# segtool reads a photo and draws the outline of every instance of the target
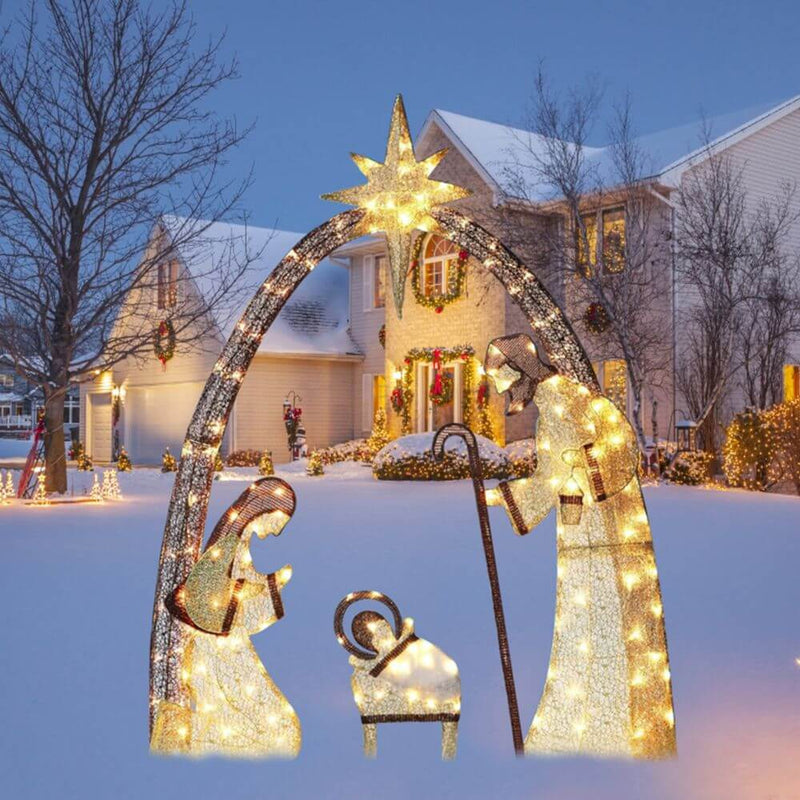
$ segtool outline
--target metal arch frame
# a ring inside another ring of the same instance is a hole
[[[181,656],[186,643],[180,623],[172,617],[164,602],[187,577],[200,554],[216,458],[236,396],[261,341],[287,300],[315,265],[339,247],[365,234],[362,210],[350,210],[334,216],[301,239],[277,265],[252,298],[216,362],[195,409],[187,431],[171,497],[159,559],[153,610],[150,649],[150,731],[158,702],[163,701],[187,705],[186,693],[181,680]],[[433,209],[431,213],[445,234],[478,259],[500,281],[525,314],[548,357],[563,375],[574,378],[600,394],[600,388],[588,357],[560,307],[536,276],[495,236],[475,222],[450,208]]]

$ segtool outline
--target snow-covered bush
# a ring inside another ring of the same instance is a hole
[[[773,407],[767,412],[773,425],[776,439],[776,454],[773,466],[775,474],[781,478],[789,479],[793,482],[796,492],[800,495],[800,400],[794,400],[781,403]]]
[[[404,436],[390,443],[380,450],[373,461],[373,474],[380,480],[450,480],[470,477],[466,445],[462,439],[454,437],[448,440],[442,461],[434,459],[431,449],[434,434],[430,432]],[[505,451],[485,437],[477,436],[484,477],[504,479],[512,476],[512,463]]]
[[[368,441],[365,439],[357,439],[313,451],[319,456],[322,465],[326,465],[348,461],[363,461],[368,454]]]
[[[246,449],[231,452],[226,459],[227,466],[234,467],[249,467],[258,466],[262,455],[260,451],[253,449]]]
[[[767,412],[763,412],[756,409],[747,409],[734,417],[726,430],[726,438],[723,448],[723,469],[730,485],[764,492],[777,481],[772,468],[777,452],[777,437],[774,423]]]
[[[714,458],[713,454],[705,451],[682,451],[675,456],[666,470],[665,477],[671,483],[683,485],[700,485],[708,482],[712,465]]]

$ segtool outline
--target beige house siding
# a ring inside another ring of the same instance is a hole
[[[243,449],[272,450],[274,463],[282,463],[290,460],[282,417],[282,404],[288,393],[293,390],[303,399],[297,402],[302,408],[309,450],[349,440],[354,436],[352,412],[355,374],[360,368],[360,361],[274,356],[257,354],[242,384],[233,412],[231,449]]]
[[[788,114],[740,140],[725,150],[736,168],[741,169],[744,188],[747,195],[748,207],[755,211],[759,203],[772,201],[780,191],[783,184],[794,184],[797,188],[793,200],[793,212],[800,216],[800,153],[797,148],[800,141],[800,110]],[[726,421],[746,404],[745,394],[737,377],[732,381],[723,406],[723,414]],[[683,343],[681,337],[681,312],[686,310],[692,302],[691,293],[684,287],[679,286],[677,294],[678,305],[676,330],[679,355]],[[793,224],[785,243],[786,251],[791,254],[800,253],[800,219]],[[790,348],[788,363],[800,364],[800,339],[795,339]],[[689,180],[693,170],[702,169],[702,163],[687,170],[681,181]],[[680,412],[687,410],[685,400],[679,394],[677,403]]]

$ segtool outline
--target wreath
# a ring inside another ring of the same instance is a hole
[[[587,308],[584,317],[584,322],[588,330],[593,333],[598,334],[603,333],[609,326],[611,321],[607,312],[603,305],[597,302],[592,302]]]
[[[172,359],[175,353],[176,343],[176,335],[172,321],[167,319],[160,322],[154,334],[154,351],[157,358],[161,363],[164,368],[167,362]]]
[[[429,397],[432,404],[439,406],[445,405],[452,401],[453,395],[454,382],[452,375],[448,372],[439,372],[435,377],[429,389]]]
[[[393,389],[390,396],[391,405],[395,413],[400,414],[404,406],[403,389],[398,386]]]
[[[462,294],[466,277],[469,254],[466,250],[462,249],[458,252],[455,268],[447,270],[447,290],[442,294],[426,295],[419,279],[421,278],[420,273],[422,246],[427,237],[419,235],[414,244],[411,263],[411,284],[415,299],[419,305],[434,309],[435,313],[442,313],[444,307],[458,300]]]

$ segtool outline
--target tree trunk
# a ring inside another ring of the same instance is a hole
[[[64,416],[65,394],[62,390],[45,394],[45,441],[46,491],[64,494],[67,490],[67,478],[64,427]]]

